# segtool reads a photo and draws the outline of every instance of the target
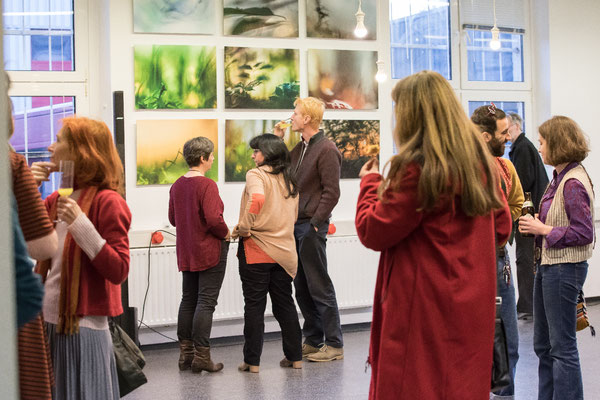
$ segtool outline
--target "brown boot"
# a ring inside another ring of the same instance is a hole
[[[206,347],[195,345],[194,352],[194,356],[193,360],[191,364],[191,370],[195,373],[199,373],[203,370],[210,372],[215,372],[219,371],[223,369],[223,363],[215,363],[211,360],[210,351],[210,347]]]
[[[180,371],[184,371],[190,369],[194,355],[194,346],[192,340],[179,340],[180,350],[180,355],[178,364]]]

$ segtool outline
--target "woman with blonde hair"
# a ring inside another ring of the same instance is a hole
[[[552,180],[546,189],[539,206],[539,218],[520,218],[519,229],[521,233],[535,234],[535,249],[536,274],[534,280],[534,349],[539,359],[539,380],[538,399],[583,399],[583,386],[577,346],[576,329],[577,300],[586,278],[588,267],[587,259],[591,258],[595,242],[594,221],[594,194],[592,181],[581,163],[590,152],[588,139],[576,122],[566,116],[556,116],[539,126],[540,151],[544,163],[555,167]]]
[[[123,197],[123,168],[108,127],[103,122],[81,117],[66,117],[55,142],[49,146],[52,164],[56,166],[63,160],[72,160],[74,164],[74,190],[71,196],[60,196],[56,191],[44,201],[51,220],[58,220],[56,227],[59,243],[58,249],[51,259],[38,264],[37,268],[44,280],[46,293],[44,300],[43,312],[47,327],[56,382],[53,392],[53,399],[119,399],[119,389],[114,355],[107,317],[119,315],[123,312],[121,302],[121,284],[127,277],[129,270],[129,249],[128,232],[132,216]],[[54,168],[47,164],[34,164],[32,169],[38,182],[46,180]]]
[[[500,192],[495,164],[474,125],[470,122],[452,88],[444,78],[436,72],[422,71],[400,81],[393,90],[396,123],[394,135],[399,153],[390,160],[387,177],[380,175],[373,159],[361,169],[361,188],[357,206],[356,225],[359,238],[366,247],[382,252],[375,291],[369,362],[372,368],[370,398],[433,399],[482,399],[489,395],[491,376],[496,279],[495,243],[505,243],[511,231],[511,219],[507,204]]]

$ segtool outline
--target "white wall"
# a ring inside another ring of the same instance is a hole
[[[596,186],[596,219],[600,218],[600,205],[598,198],[600,183],[600,159],[598,155],[600,148],[600,133],[598,122],[600,111],[600,45],[598,39],[600,35],[600,2],[596,0],[548,0],[549,8],[548,41],[550,73],[550,115],[565,115],[575,120],[589,136],[591,143],[591,154],[583,163]],[[600,296],[600,253],[597,247],[590,263],[585,289],[586,296]]]
[[[305,0],[299,0],[299,28],[301,37],[296,39],[233,37],[222,36],[222,1],[216,8],[217,33],[213,35],[171,35],[133,34],[132,1],[105,0],[96,12],[101,14],[93,18],[99,19],[105,12],[109,19],[109,24],[99,30],[98,38],[109,37],[108,47],[100,46],[99,50],[102,73],[109,80],[100,86],[102,100],[94,104],[90,102],[92,115],[101,116],[112,128],[110,92],[122,89],[124,93],[127,201],[133,213],[132,232],[143,231],[150,231],[168,226],[167,210],[169,185],[136,187],[136,120],[149,119],[192,118],[217,118],[219,122],[219,154],[224,155],[225,135],[225,118],[240,118],[241,113],[247,119],[285,118],[291,115],[291,110],[275,111],[254,111],[244,110],[228,111],[224,110],[223,55],[223,46],[234,46],[296,48],[300,50],[301,96],[308,96],[306,50],[310,48],[368,50],[378,50],[380,59],[386,62],[389,77],[389,35],[387,23],[379,23],[377,41],[310,39],[302,38],[305,24]],[[218,108],[214,110],[136,111],[134,105],[133,46],[139,44],[167,44],[210,45],[217,47],[217,78]],[[391,80],[379,86],[379,109],[372,111],[344,111],[326,110],[324,118],[329,119],[380,119],[381,145],[381,160],[388,160],[392,154],[391,117]],[[225,205],[225,221],[232,226],[237,223],[239,205],[243,184],[237,183],[224,183],[224,156],[218,158],[219,178],[218,186]],[[359,179],[341,181],[341,199],[333,213],[333,221],[346,221],[354,219],[355,207],[359,189]],[[388,10],[386,1],[379,1],[379,22],[388,20]],[[94,6],[90,6],[90,15],[94,14]],[[138,245],[148,244],[146,240]]]

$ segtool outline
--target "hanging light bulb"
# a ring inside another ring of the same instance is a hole
[[[499,50],[501,46],[501,43],[499,39],[499,30],[495,24],[494,26],[491,30],[492,37],[490,41],[490,48],[493,50]]]
[[[384,62],[379,60],[376,62],[377,68],[377,72],[375,76],[376,81],[380,83],[381,83],[387,80],[387,74],[385,73],[384,66]]]
[[[496,1],[494,0],[493,4],[494,26],[491,29],[492,39],[491,37],[490,44],[490,48],[493,50],[499,50],[501,46],[501,43],[499,37],[499,30],[497,26],[496,13]]]
[[[361,8],[362,0],[359,0],[359,6],[357,11],[355,15],[357,23],[354,31],[354,35],[359,38],[364,38],[367,34],[368,32],[364,24],[364,20],[365,14],[362,10]]]

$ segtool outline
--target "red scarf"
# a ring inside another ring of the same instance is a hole
[[[57,332],[65,334],[71,334],[78,333],[79,329],[77,311],[78,306],[82,250],[77,244],[69,232],[65,238],[62,257],[59,308],[59,320],[57,328]],[[87,187],[82,190],[77,202],[83,213],[88,216],[89,210],[97,192],[97,187]],[[51,265],[52,260],[48,259],[39,263],[36,269],[42,276],[44,282],[46,278]],[[49,212],[49,216],[51,220],[56,220],[58,199],[51,206]]]
[[[512,188],[512,181],[510,171],[504,159],[500,157],[496,157],[496,161],[499,167],[499,171],[502,179],[501,185],[507,199]]]

